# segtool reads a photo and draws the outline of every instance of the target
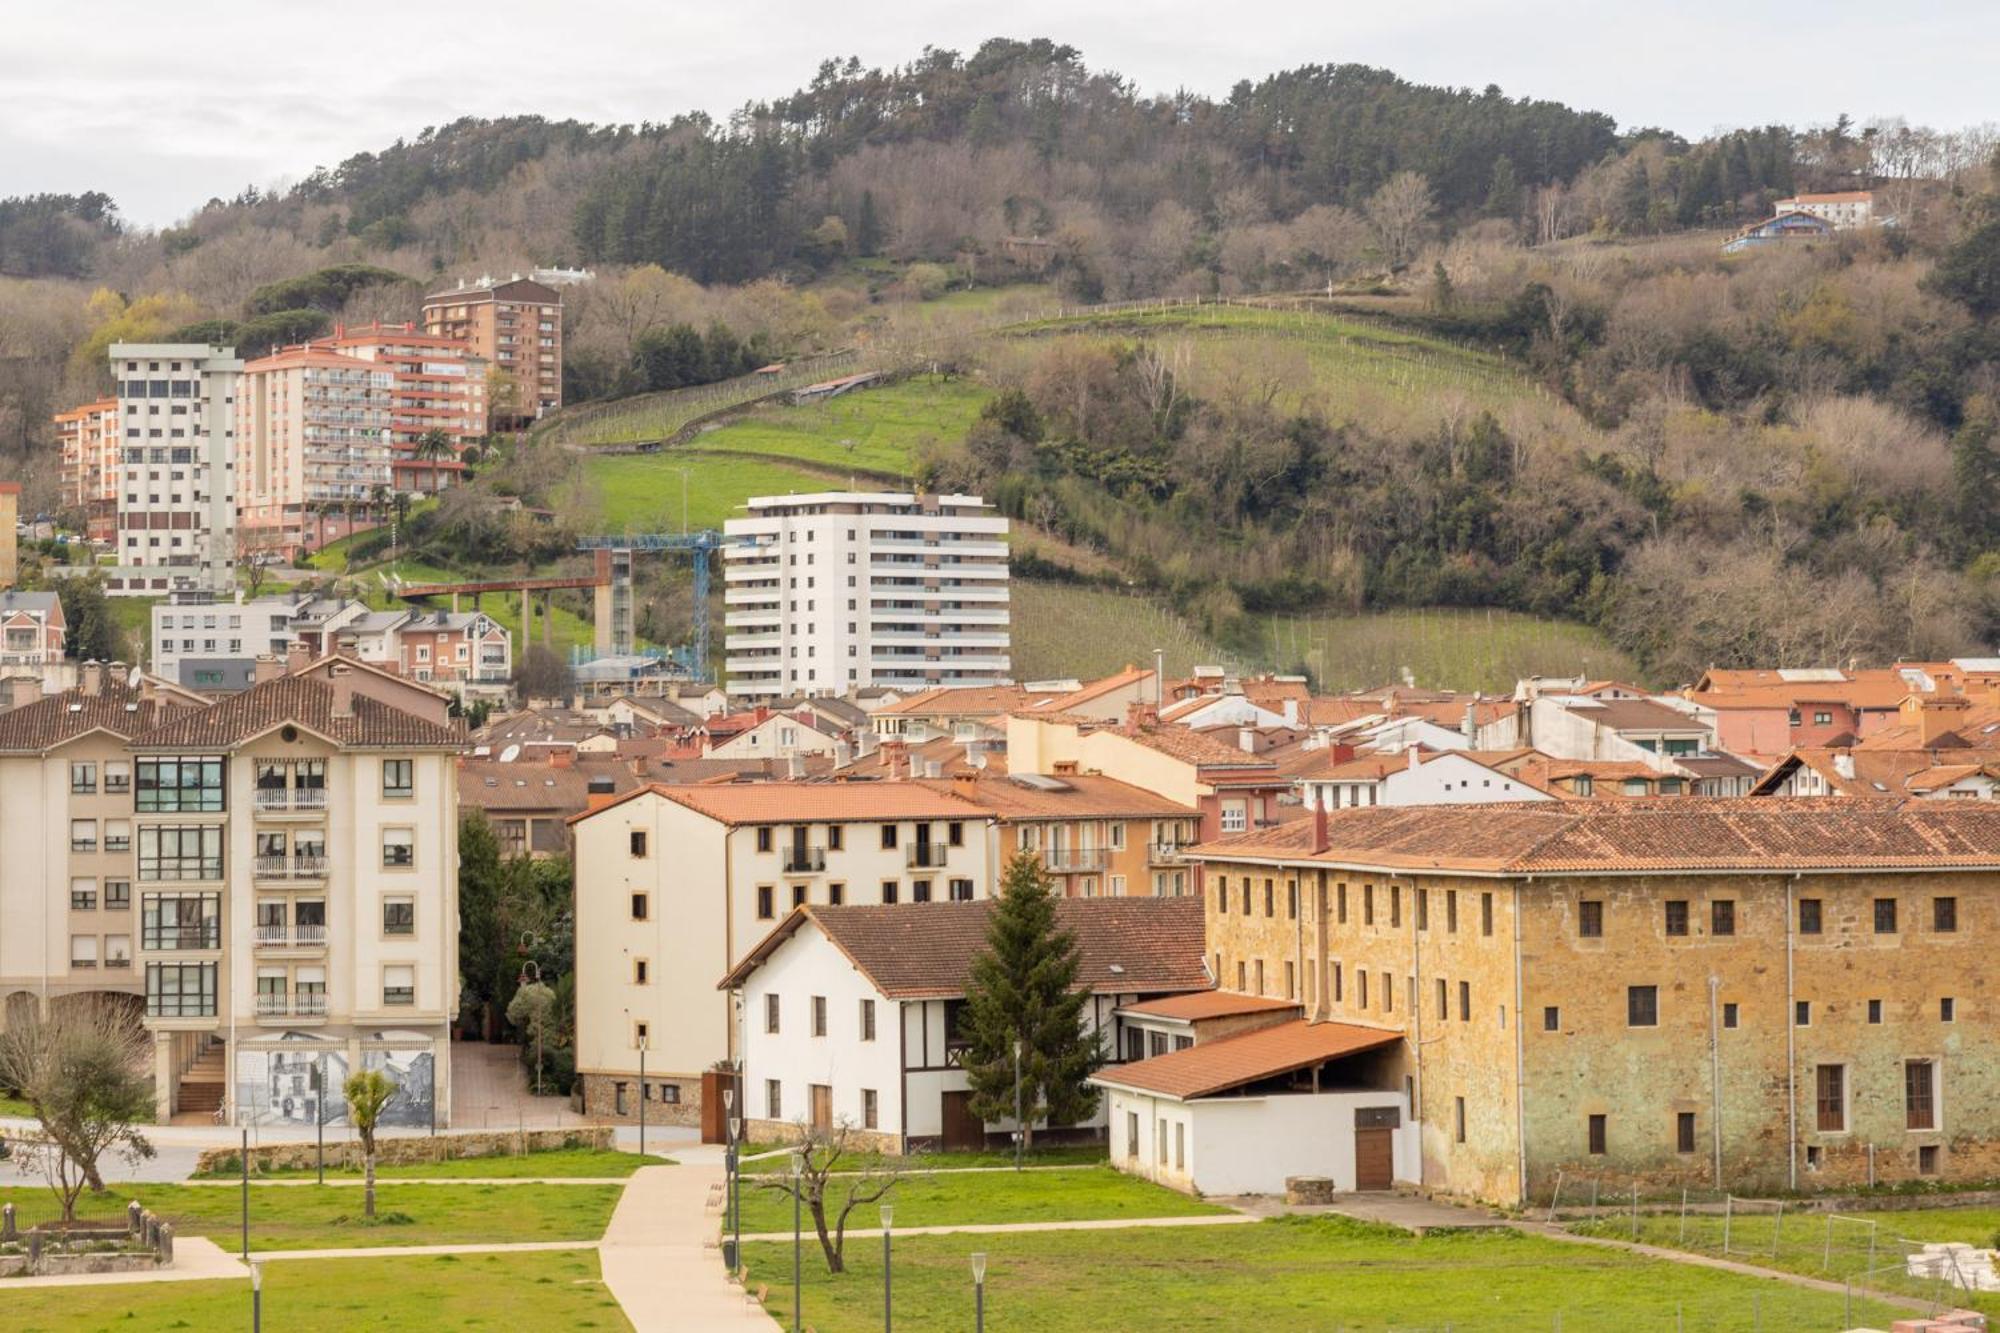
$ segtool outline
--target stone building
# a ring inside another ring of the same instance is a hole
[[[1877,1181],[1988,1179],[2000,1165],[2000,1069],[1984,955],[2000,926],[2000,813],[1987,804],[1865,799],[1737,801],[1684,799],[1340,810],[1198,847],[1210,963],[1225,989],[1300,1001],[1308,1021],[1364,1024],[1401,1033],[1395,1072],[1422,1137],[1417,1186],[1511,1204],[1548,1198],[1557,1172],[1660,1187],[1814,1190]]]

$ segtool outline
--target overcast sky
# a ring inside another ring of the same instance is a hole
[[[1420,0],[1396,4],[1329,0],[1015,0],[1005,5],[889,0],[844,7],[800,0],[692,4],[685,0],[485,0],[477,4],[210,0],[180,6],[151,0],[9,1],[0,4],[0,194],[105,189],[132,221],[161,226],[247,184],[270,186],[456,116],[531,112],[604,121],[662,120],[692,108],[718,113],[801,86],[824,56],[855,54],[871,66],[903,63],[929,44],[969,52],[986,36],[1049,37],[1078,46],[1092,67],[1117,70],[1150,94],[1182,87],[1220,96],[1237,80],[1309,63],[1361,62],[1387,67],[1414,81],[1502,89],[1610,113],[1622,126],[1663,125],[1694,136],[1727,126],[1899,115],[1940,129],[2000,119],[2000,4],[1993,0],[1817,0],[1811,5],[1760,0]]]

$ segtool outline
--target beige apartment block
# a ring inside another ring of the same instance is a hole
[[[245,363],[238,383],[235,481],[239,539],[247,551],[315,546],[351,531],[356,514],[368,515],[386,494],[391,481],[391,371],[361,359],[306,347],[293,347]]]
[[[519,426],[561,406],[562,401],[563,301],[557,288],[514,274],[504,281],[485,276],[426,296],[422,310],[423,332],[462,343],[495,372],[495,381],[486,399],[493,428]]]

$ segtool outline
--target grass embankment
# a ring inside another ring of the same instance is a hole
[[[623,1178],[646,1165],[670,1165],[670,1159],[612,1150],[573,1148],[514,1155],[496,1155],[454,1159],[430,1163],[404,1163],[377,1167],[377,1179],[488,1179]],[[253,1180],[316,1178],[315,1167],[269,1170],[253,1173]],[[357,1179],[363,1175],[361,1168],[327,1168],[327,1177]],[[232,1169],[206,1172],[203,1178],[236,1179],[240,1172]]]
[[[966,1327],[974,1296],[967,1257],[976,1250],[987,1253],[986,1312],[991,1327],[1054,1333],[1273,1328],[1369,1330],[1448,1326],[1455,1330],[1572,1329],[1700,1329],[1718,1333],[1846,1328],[1843,1296],[1501,1230],[1430,1233],[1420,1238],[1393,1229],[1325,1217],[1283,1219],[1242,1227],[1174,1228],[908,1237],[894,1243],[896,1323],[919,1328]],[[881,1326],[882,1276],[879,1244],[849,1245],[846,1274],[829,1276],[809,1241],[804,1267],[803,1317],[823,1333],[861,1333]],[[769,1284],[771,1309],[790,1310],[791,1245],[763,1242],[744,1247],[752,1285]],[[1885,1327],[1895,1315],[1882,1305],[1856,1300],[1853,1321]]]
[[[293,1186],[252,1190],[250,1200],[252,1251],[598,1239],[624,1186],[505,1184],[425,1185],[389,1183],[377,1188],[377,1219],[364,1219],[362,1192],[352,1187]],[[233,1246],[241,1218],[239,1193],[221,1187],[149,1184],[116,1185],[100,1196],[86,1193],[77,1208],[80,1220],[121,1220],[128,1201],[134,1198],[173,1224],[179,1234],[210,1236]],[[13,1201],[24,1220],[37,1222],[52,1214],[53,1199],[45,1189],[26,1185],[0,1198]]]
[[[406,557],[391,564],[370,569],[355,582],[356,595],[378,609],[417,609],[450,610],[452,600],[446,595],[420,603],[404,601],[394,593],[391,576],[399,576],[405,585],[416,584],[494,581],[508,576],[488,571],[468,574]],[[523,651],[521,597],[517,591],[482,594],[478,607],[513,636],[517,663]],[[586,617],[559,604],[554,609],[551,647],[566,659],[572,645],[594,643],[594,629]],[[542,619],[547,593],[536,593],[536,645],[544,642]],[[465,613],[474,609],[472,597],[460,597],[459,609]],[[587,589],[580,593],[555,593],[555,597],[590,597]]]
[[[907,1227],[1220,1215],[1229,1210],[1100,1165],[1053,1171],[1022,1172],[965,1172],[907,1176],[891,1193],[897,1227]],[[742,1230],[746,1233],[790,1231],[793,1209],[788,1196],[750,1184],[744,1188]],[[880,1224],[875,1206],[863,1205],[849,1219],[850,1227],[869,1228]],[[829,1190],[830,1202],[842,1196],[837,1186]]]
[[[0,1117],[17,1117],[31,1119],[35,1118],[33,1109],[27,1102],[15,1097],[0,1095]]]
[[[1128,664],[1151,666],[1155,648],[1165,650],[1165,668],[1169,678],[1186,676],[1194,666],[1235,663],[1239,657],[1214,642],[1178,616],[1145,597],[1100,587],[1015,579],[1010,600],[1013,676],[1022,681],[1063,677],[1093,678],[1116,672]]]
[[[1311,670],[1322,691],[1340,691],[1400,682],[1406,668],[1421,688],[1511,692],[1519,679],[1536,675],[1636,681],[1641,673],[1631,659],[1591,626],[1492,609],[1421,608],[1338,616],[1263,617],[1257,626],[1257,656],[1286,668],[1301,664]]]
[[[601,1279],[597,1253],[588,1250],[378,1259],[282,1261],[263,1266],[262,1314],[269,1326],[304,1333],[339,1333],[358,1328],[449,1330],[575,1329],[628,1330],[632,1327]],[[222,1329],[249,1325],[250,1284],[241,1280],[68,1286],[10,1289],[3,1299],[8,1333],[66,1333],[103,1329]]]
[[[985,1150],[920,1153],[894,1159],[875,1153],[850,1153],[843,1156],[840,1169],[858,1170],[895,1160],[918,1172],[946,1172],[1014,1166],[1014,1156],[1010,1149]],[[1109,1161],[1105,1145],[1084,1143],[1041,1146],[1024,1153],[1025,1166],[1095,1166]],[[788,1146],[778,1142],[745,1144],[743,1170],[747,1174],[786,1171]]]

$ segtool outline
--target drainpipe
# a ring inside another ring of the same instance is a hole
[[[1414,998],[1410,1006],[1416,1069],[1410,1112],[1419,1147],[1418,1182],[1420,1189],[1426,1185],[1423,1155],[1421,1150],[1423,1117],[1421,1111],[1427,1091],[1423,1061],[1423,985],[1420,973],[1420,953],[1417,928],[1417,887],[1413,877],[1405,876],[1412,890],[1410,907],[1411,933],[1411,970]]]
[[[1516,1014],[1515,1031],[1515,1082],[1517,1157],[1520,1202],[1525,1205],[1528,1200],[1528,1165],[1525,1138],[1524,1037],[1524,976],[1522,966],[1522,881],[1517,880],[1513,887],[1513,935]],[[1532,883],[1533,877],[1528,875],[1526,882]]]
[[[1719,996],[1720,978],[1712,972],[1708,978],[1710,1027],[1709,1036],[1711,1065],[1713,1184],[1716,1189],[1721,1190],[1723,1178],[1722,1097],[1720,1082],[1719,1016]]]
[[[1796,1085],[1797,1062],[1796,1053],[1795,938],[1794,895],[1800,875],[1795,871],[1786,883],[1786,1002],[1784,1018],[1787,1035],[1788,1151],[1788,1187],[1796,1192],[1798,1181],[1798,1127]]]

